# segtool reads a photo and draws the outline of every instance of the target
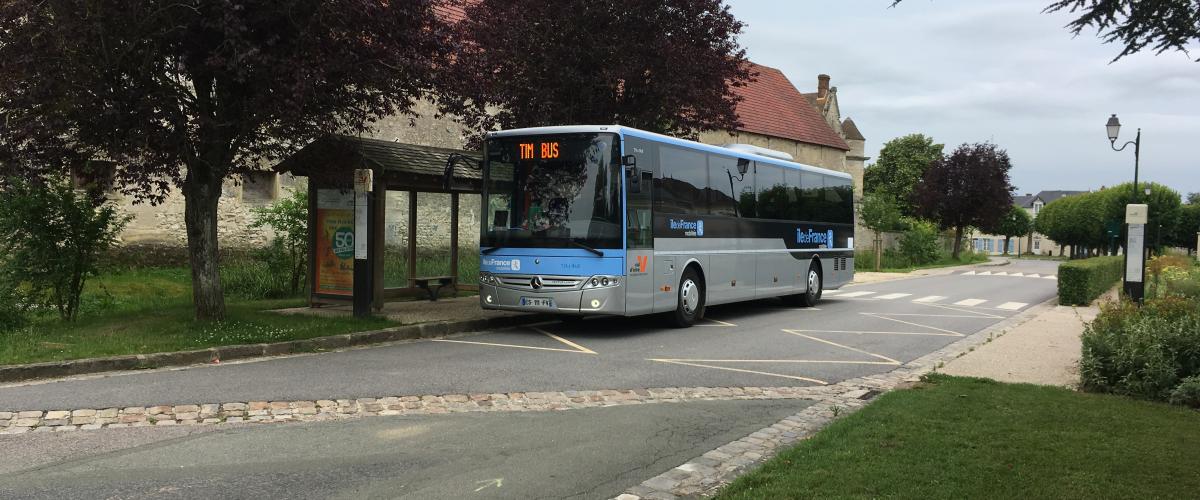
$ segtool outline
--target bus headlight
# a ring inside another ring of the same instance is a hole
[[[619,286],[620,282],[620,277],[607,275],[597,275],[599,276],[594,276],[584,282],[583,289],[592,289],[614,287]]]
[[[494,286],[499,284],[499,280],[493,275],[489,273],[481,273],[479,278],[480,284],[487,285],[492,285]]]

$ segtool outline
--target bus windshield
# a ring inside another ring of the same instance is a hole
[[[616,135],[609,133],[580,133],[496,138],[488,141],[485,148],[487,161],[484,172],[485,216],[481,247],[585,247],[614,249],[621,247],[620,154]]]

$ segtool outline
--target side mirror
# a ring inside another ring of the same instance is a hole
[[[629,193],[641,193],[641,174],[639,170],[636,166],[632,166],[625,171],[628,178]],[[627,156],[624,158],[632,158],[632,156]]]
[[[623,166],[628,167],[636,167],[637,165],[636,156],[632,155],[624,155],[621,162]]]

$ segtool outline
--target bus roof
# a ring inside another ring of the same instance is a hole
[[[703,151],[748,159],[780,166],[851,179],[850,174],[820,167],[765,156],[745,151],[716,146],[619,125],[568,125],[566,126],[556,126],[534,127],[489,132],[486,137],[493,138],[532,135],[578,133],[614,133],[624,136],[633,136]]]

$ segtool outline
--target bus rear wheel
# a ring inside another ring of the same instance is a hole
[[[823,281],[821,275],[821,267],[815,264],[810,266],[805,283],[805,292],[797,295],[799,303],[802,307],[813,307],[819,302],[822,292]]]
[[[703,317],[705,308],[705,292],[703,283],[695,269],[690,267],[684,271],[677,292],[677,308],[673,315],[673,321],[676,326],[683,328],[692,326]]]

